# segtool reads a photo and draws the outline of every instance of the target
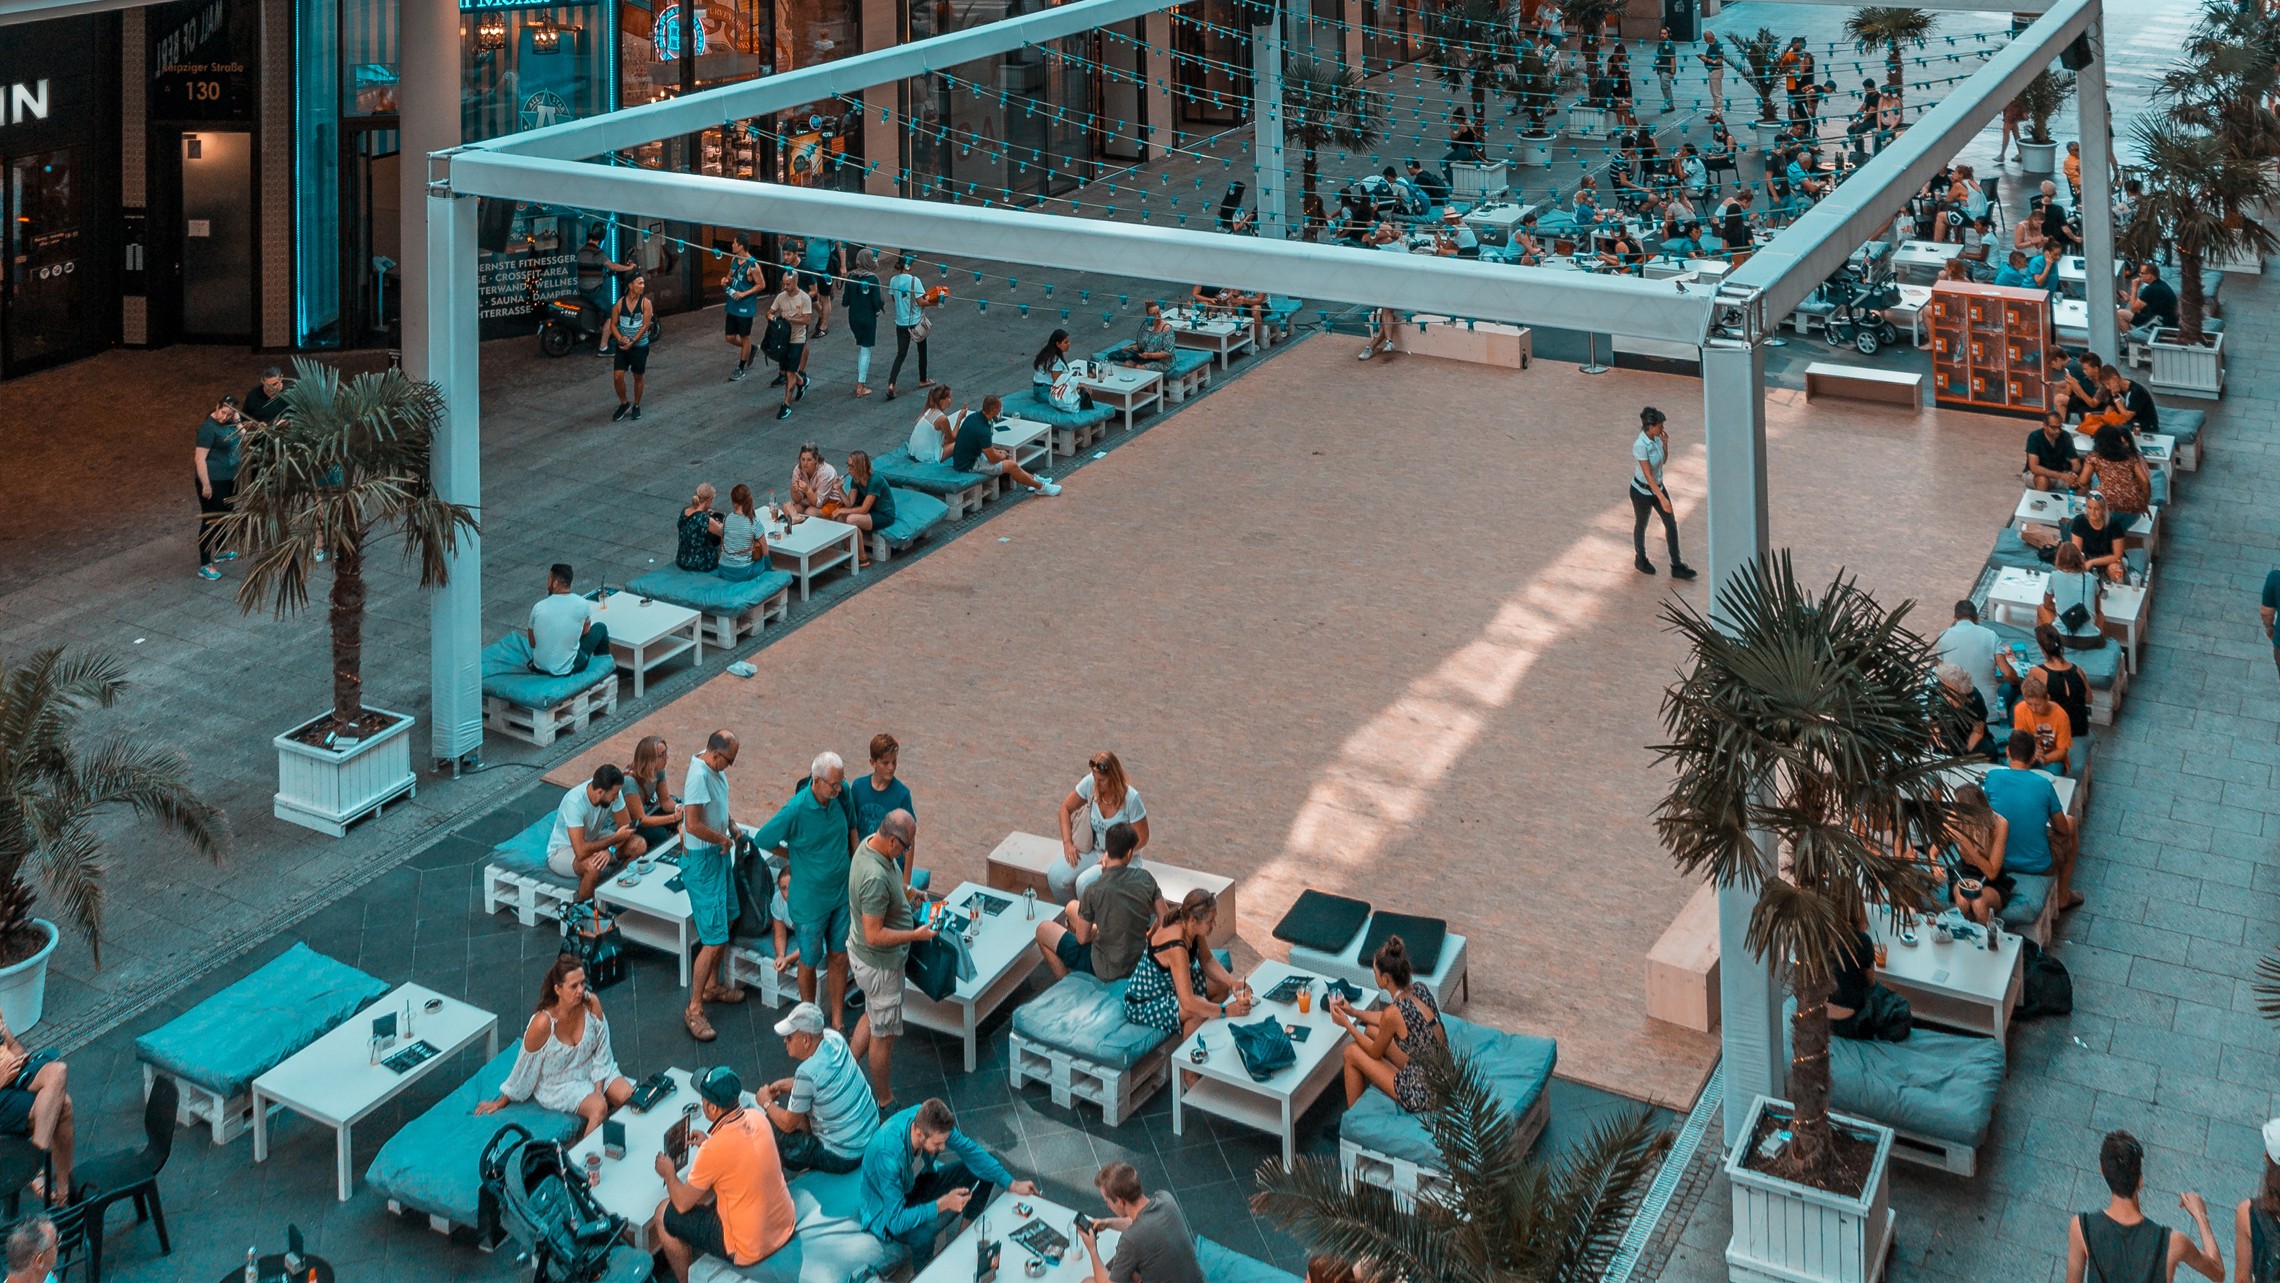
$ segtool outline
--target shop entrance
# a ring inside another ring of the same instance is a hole
[[[400,310],[401,217],[399,133],[394,129],[352,124],[343,130],[344,203],[341,298],[349,300],[344,327],[347,347],[393,346]]]
[[[250,342],[255,332],[254,289],[255,263],[251,133],[240,130],[201,129],[180,134],[180,333],[190,339]]]
[[[78,148],[66,148],[0,159],[0,211],[6,223],[0,230],[0,249],[5,255],[0,284],[0,369],[15,374],[80,354],[90,318],[81,313],[86,304],[79,274],[87,270],[80,206],[73,183]]]

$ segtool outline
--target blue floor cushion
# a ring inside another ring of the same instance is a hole
[[[1297,1277],[1227,1248],[1211,1239],[1198,1235],[1194,1241],[1202,1276],[1211,1283],[1298,1283]]]
[[[2008,568],[2039,572],[2049,570],[2049,564],[2040,557],[2037,549],[2025,543],[2016,529],[2007,527],[1997,533],[1993,549],[1988,558],[1988,564],[1999,569]]]
[[[1442,1018],[1453,1051],[1472,1056],[1516,1123],[1547,1088],[1556,1065],[1557,1049],[1553,1040],[1504,1031],[1444,1014]],[[1382,1092],[1372,1089],[1346,1111],[1340,1123],[1341,1137],[1371,1151],[1438,1170],[1442,1161],[1424,1125]]]
[[[1366,902],[1309,888],[1304,890],[1272,931],[1274,937],[1296,946],[1336,956],[1343,953],[1370,918],[1371,906]]]
[[[516,630],[485,647],[481,653],[482,687],[484,694],[527,709],[549,709],[615,675],[615,661],[608,652],[593,655],[583,669],[558,677],[530,671],[531,646],[527,635]]]
[[[890,547],[899,549],[907,546],[939,525],[949,509],[941,499],[918,490],[890,486],[895,512],[895,521],[885,529],[873,531],[875,537],[883,538]]]
[[[739,1268],[710,1257],[691,1273],[692,1282],[743,1279],[764,1283],[845,1283],[849,1280],[888,1276],[901,1262],[905,1254],[901,1246],[886,1244],[863,1229],[859,1221],[861,1174],[829,1174],[810,1172],[798,1175],[789,1182],[796,1218],[795,1237],[772,1256],[752,1266]]]
[[[627,584],[628,591],[710,615],[739,615],[764,603],[791,587],[794,577],[787,571],[770,568],[749,580],[730,580],[711,573],[688,571],[674,566],[644,573]]]
[[[1011,411],[1021,417],[1048,424],[1056,428],[1080,428],[1103,424],[1116,417],[1118,411],[1105,403],[1098,403],[1090,410],[1064,410],[1054,405],[1033,384],[1031,394],[1026,398],[1008,398]]]
[[[2020,932],[2035,923],[2040,917],[2053,885],[2053,879],[2048,876],[2012,873],[2014,887],[2012,897],[2005,901],[1999,912],[2000,920],[2009,928]]]
[[[1087,1062],[1111,1068],[1131,1068],[1167,1039],[1166,1032],[1126,1020],[1123,998],[1130,978],[1106,983],[1087,973],[1070,974],[1015,1011],[1012,1029],[1030,1042],[1067,1053]]]
[[[2113,687],[2121,667],[2122,645],[2109,637],[2104,646],[2095,650],[2068,650],[2066,654],[2069,662],[2080,667],[2089,686],[2097,690],[2107,690]],[[1991,621],[1988,625],[2007,647],[2015,643],[2025,645],[2030,659],[2039,661],[2040,651],[2030,630]]]
[[[549,815],[536,820],[516,834],[493,847],[488,861],[520,875],[545,879],[567,887],[574,886],[576,880],[555,873],[548,864],[547,855],[555,816]]]
[[[137,1059],[227,1098],[246,1092],[253,1080],[318,1039],[391,989],[391,985],[297,942],[278,957],[135,1042]]]
[[[480,1190],[479,1162],[484,1149],[503,1125],[519,1124],[538,1140],[568,1143],[580,1132],[579,1118],[528,1102],[513,1103],[493,1115],[476,1116],[475,1105],[497,1097],[520,1052],[519,1030],[509,1046],[432,1107],[400,1128],[376,1153],[365,1175],[366,1182],[391,1200],[420,1214],[439,1217],[459,1226],[476,1224]]]
[[[1903,1043],[1867,1042],[1844,1038],[1831,1038],[1831,1108],[1924,1137],[1975,1147],[1985,1138],[2005,1070],[2003,1046],[1993,1039],[1938,1032],[1918,1026]]]
[[[975,486],[992,482],[989,475],[955,469],[948,461],[924,462],[911,458],[906,451],[895,450],[882,453],[874,459],[873,466],[877,475],[889,481],[897,490],[910,489],[937,496],[957,494]]]
[[[2206,412],[2199,410],[2176,408],[2164,405],[2159,407],[2159,422],[2157,433],[2174,437],[2177,445],[2182,446],[2198,441],[2206,420]]]

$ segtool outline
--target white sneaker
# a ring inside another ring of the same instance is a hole
[[[1374,344],[1363,348],[1358,355],[1358,359],[1366,361],[1372,359],[1376,350]]]
[[[1058,496],[1062,491],[1062,486],[1050,480],[1041,479],[1036,493],[1045,496]]]

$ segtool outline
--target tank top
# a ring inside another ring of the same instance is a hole
[[[2249,1257],[2251,1283],[2280,1283],[2280,1220],[2253,1199],[2249,1207],[2251,1241]]]
[[[642,347],[648,345],[647,320],[639,306],[625,307],[622,300],[615,323],[621,346]]]
[[[2089,1263],[2085,1283],[2166,1283],[2168,1230],[2149,1219],[2126,1227],[2102,1212],[2085,1212],[2077,1215]]]

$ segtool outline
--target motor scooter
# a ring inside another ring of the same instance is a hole
[[[581,345],[593,346],[597,351],[606,325],[606,312],[583,295],[571,295],[541,302],[533,300],[533,313],[538,322],[538,336],[541,352],[550,357],[565,356]]]

